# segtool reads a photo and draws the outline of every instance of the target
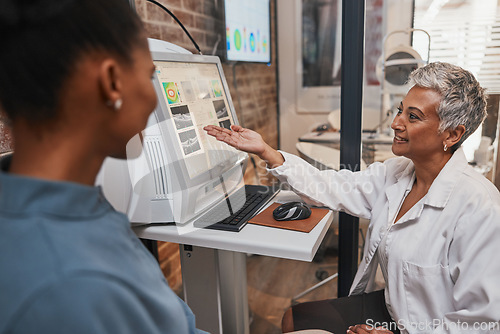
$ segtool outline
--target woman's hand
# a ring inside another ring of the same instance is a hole
[[[231,125],[232,131],[228,129],[213,125],[209,125],[203,128],[209,135],[213,136],[218,140],[226,143],[238,149],[249,153],[253,153],[258,155],[262,154],[265,150],[267,145],[259,134],[253,130],[247,129],[237,125]]]
[[[226,143],[242,151],[255,154],[265,161],[271,167],[276,167],[283,164],[284,160],[282,155],[267,144],[258,133],[252,130],[244,128],[238,125],[231,125],[231,130],[213,125],[209,125],[203,128],[210,135],[214,137],[218,140]]]
[[[360,325],[350,326],[347,332],[349,334],[355,333],[362,334],[368,333],[375,334],[393,334],[393,332],[386,329],[382,327],[375,327],[363,324]]]

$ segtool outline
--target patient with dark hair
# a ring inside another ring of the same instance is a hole
[[[135,235],[126,216],[115,211],[104,197],[100,188],[93,185],[105,157],[126,158],[126,142],[143,129],[157,101],[151,78],[155,70],[141,22],[124,0],[0,0],[0,108],[11,126],[14,139],[14,154],[1,161],[0,186],[0,333],[107,333],[111,334],[138,333],[198,333],[192,311],[169,287],[156,261]]]

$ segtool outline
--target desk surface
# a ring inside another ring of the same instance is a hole
[[[192,223],[184,226],[169,225],[165,226],[157,225],[136,226],[132,228],[140,238],[171,242],[209,248],[270,256],[311,262],[333,219],[333,214],[331,210],[315,227],[310,233],[306,233],[268,227],[251,224],[247,224],[240,232],[231,232],[194,228]],[[278,202],[285,202],[297,200],[298,196],[290,191],[281,191],[274,200]]]
[[[298,139],[302,142],[323,143],[340,143],[340,132],[312,132],[305,134]],[[390,136],[383,134],[362,133],[362,142],[365,144],[383,144],[392,145],[393,140],[393,136]]]

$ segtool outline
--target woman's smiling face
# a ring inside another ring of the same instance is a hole
[[[441,100],[440,94],[435,90],[414,86],[410,90],[398,108],[398,112],[391,125],[395,135],[392,146],[393,153],[398,156],[404,156],[414,161],[417,160],[427,159],[432,155],[443,151],[444,134],[439,132],[440,119],[437,113],[437,109]]]

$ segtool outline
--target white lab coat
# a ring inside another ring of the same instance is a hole
[[[386,288],[389,302],[388,311],[404,333],[483,333],[500,332],[500,261],[495,257],[500,255],[500,194],[491,182],[476,172],[468,165],[462,149],[458,149],[434,181],[427,194],[404,215],[397,223],[393,224],[406,190],[413,185],[414,165],[408,158],[396,158],[370,165],[365,171],[353,172],[347,170],[335,171],[319,171],[300,158],[282,151],[286,163],[270,171],[281,180],[287,183],[308,202],[325,206],[370,220],[364,251],[364,259],[360,264],[351,289],[353,295],[372,291],[375,273],[378,266],[377,249],[383,236],[388,232],[386,246],[388,277]]]

